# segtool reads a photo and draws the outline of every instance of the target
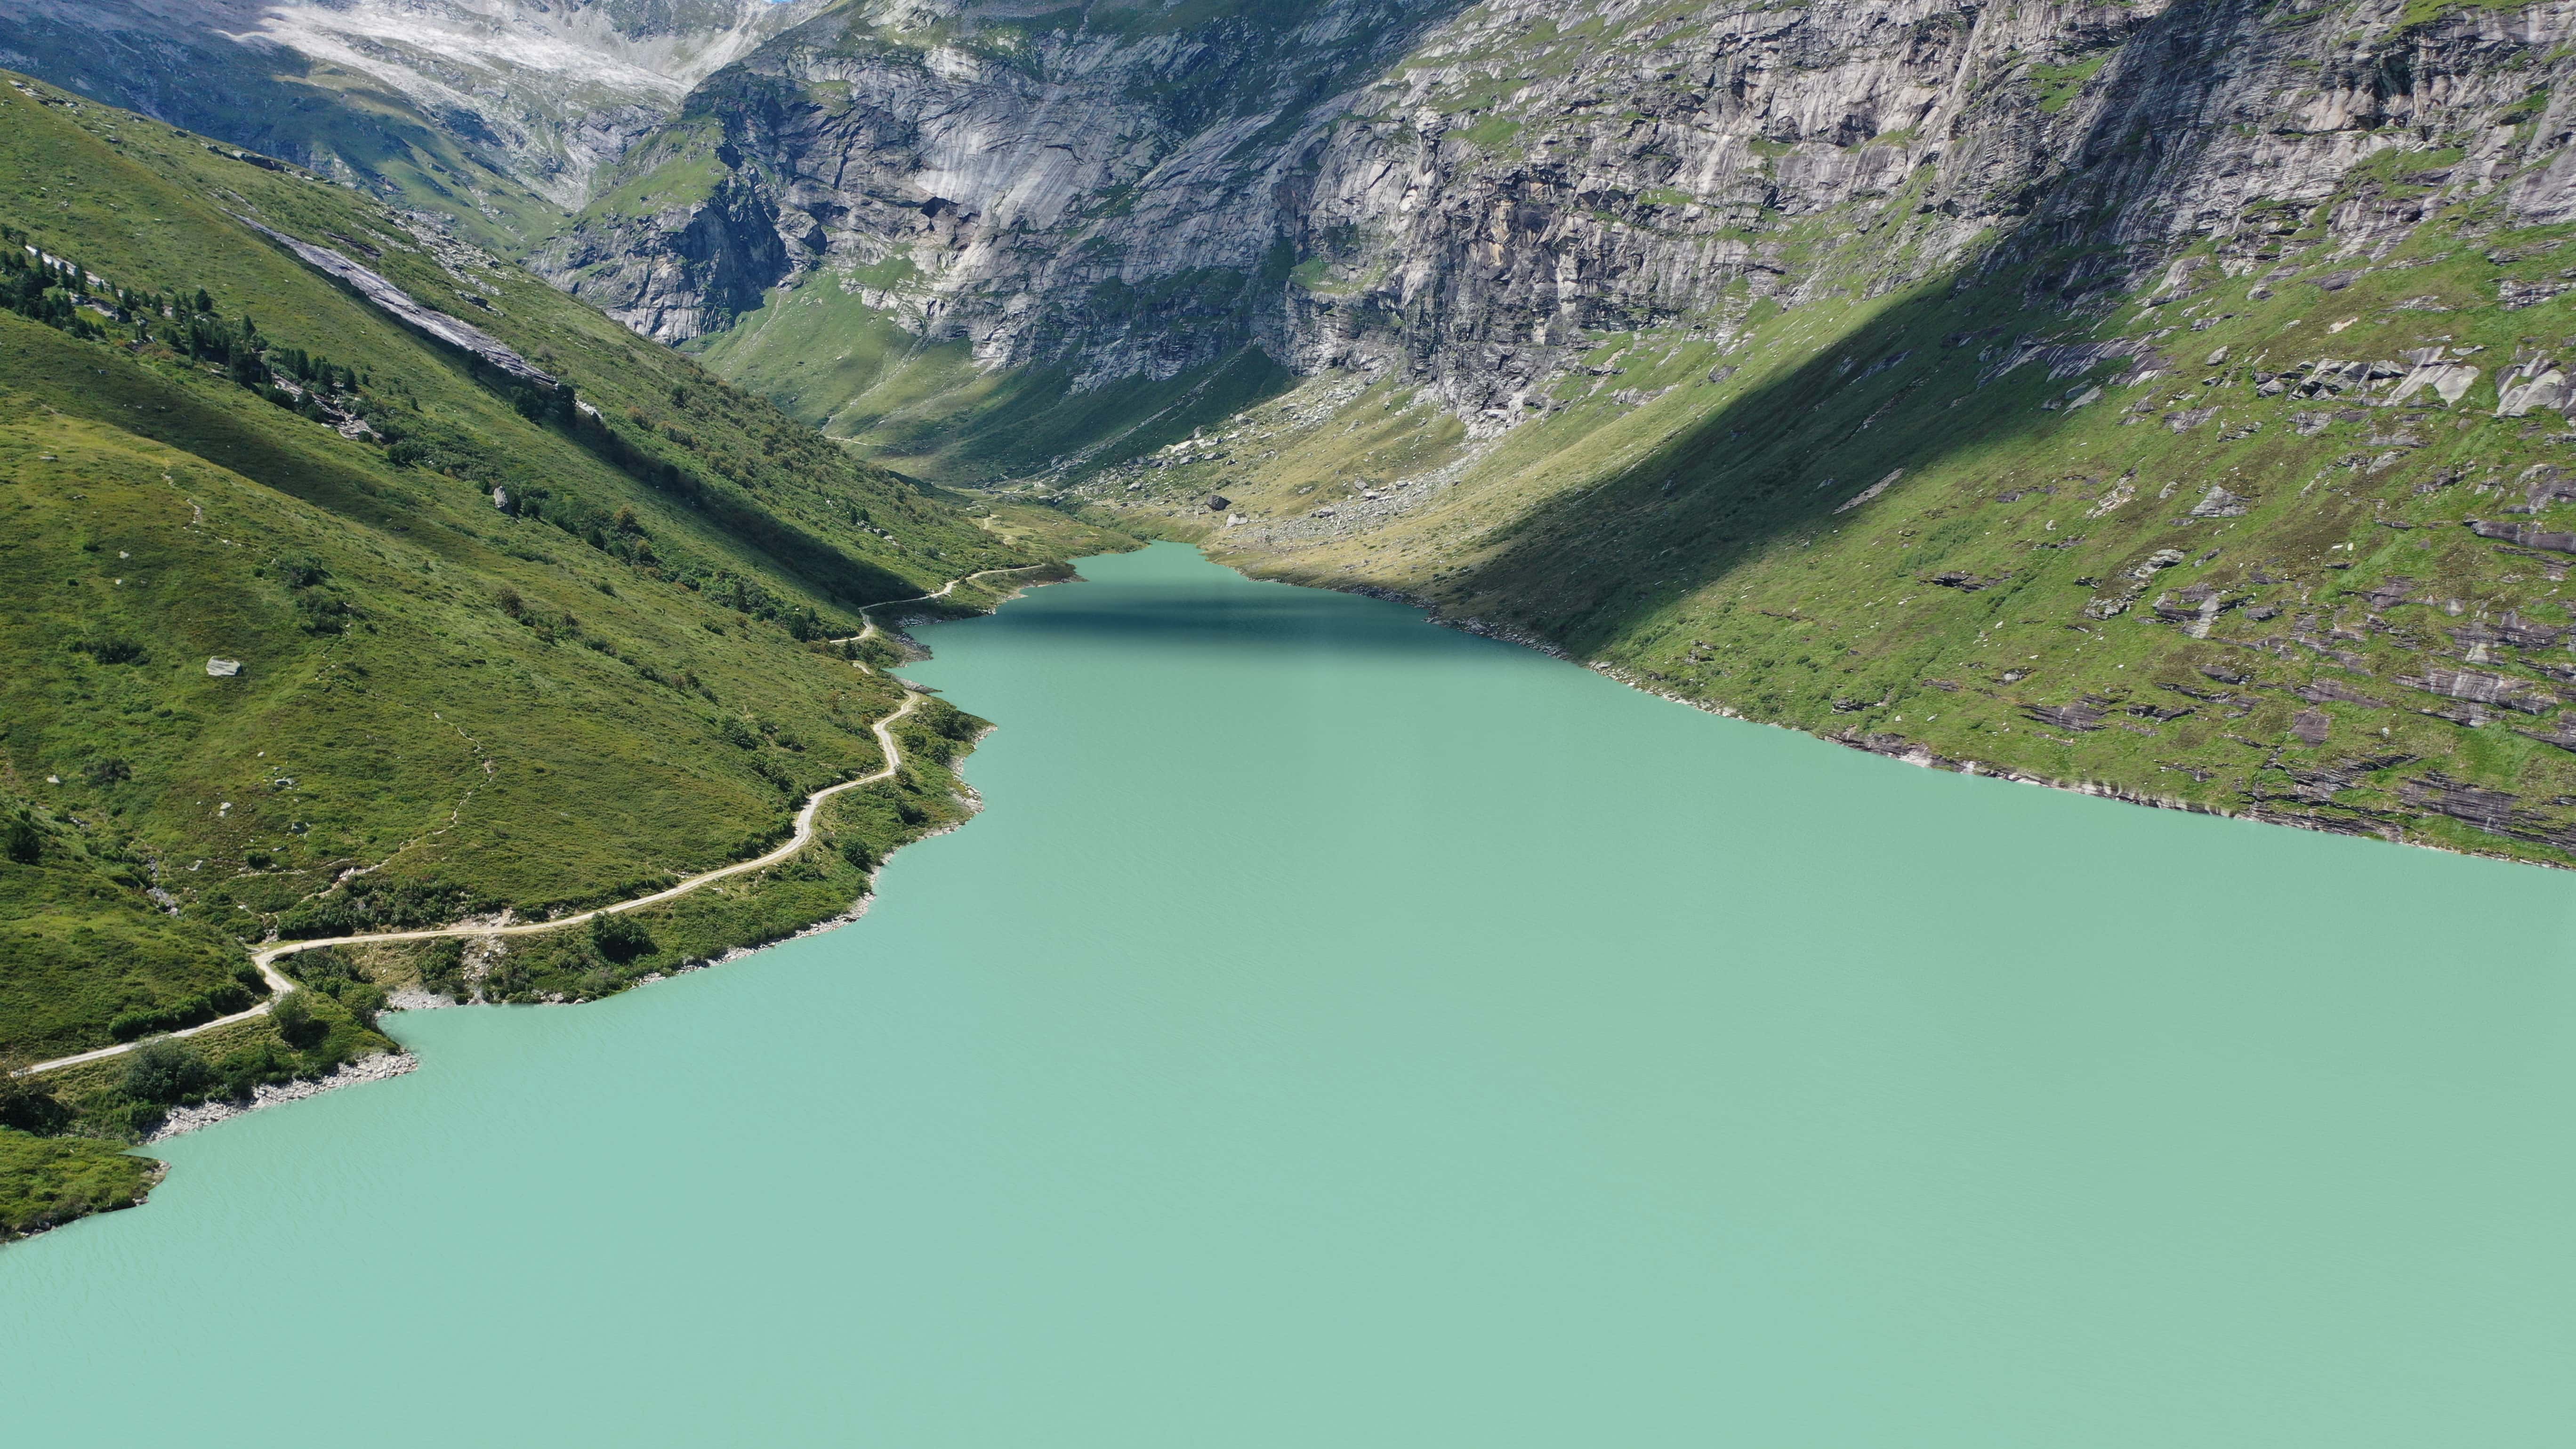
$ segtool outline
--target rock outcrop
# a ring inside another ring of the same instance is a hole
[[[1420,379],[1483,430],[1544,410],[1541,388],[1583,336],[1679,321],[1723,334],[1756,308],[1891,289],[1957,269],[2027,268],[2032,293],[2071,307],[2141,284],[2176,299],[2322,245],[2353,258],[2352,276],[2442,204],[2479,194],[2520,223],[2576,218],[2576,162],[2565,147],[2575,6],[2436,9],[2394,0],[2059,5],[2008,10],[1957,3],[1644,6],[1624,0],[1499,0],[1472,8],[1327,0],[1291,21],[1091,17],[971,0],[856,0],[774,39],[699,87],[676,126],[708,140],[670,153],[718,177],[663,208],[589,217],[544,260],[558,280],[649,334],[676,341],[725,324],[779,284],[835,285],[928,339],[967,339],[984,366],[1064,365],[1078,387],[1115,377],[1168,376],[1250,342],[1302,372],[1341,365]],[[2395,370],[2396,390],[2459,395],[2476,368],[2431,360]],[[2544,359],[2521,367],[2507,406],[2542,404],[2564,388]],[[2330,200],[2325,237],[2291,235]]]
[[[1279,307],[1302,175],[1351,98],[1449,8],[1429,0],[1330,0],[1308,7],[1230,7],[1195,23],[1146,11],[1105,15],[1101,27],[1018,20],[1022,6],[860,0],[785,33],[699,87],[668,134],[629,160],[621,190],[670,196],[670,204],[591,213],[538,263],[561,283],[649,335],[676,342],[725,324],[774,286],[821,272],[926,336],[966,338],[989,365],[1070,360],[1082,377],[1169,376],[1259,336],[1290,352]],[[720,179],[693,189],[687,175],[707,168]]]
[[[282,247],[307,265],[345,285],[374,306],[426,336],[465,353],[510,378],[551,390],[557,380],[526,361],[520,354],[480,328],[421,304],[376,272],[331,249],[314,245],[243,216],[234,219]]]
[[[588,199],[593,174],[673,117],[691,86],[768,37],[819,11],[829,0],[279,0],[27,0],[0,17],[0,63],[197,131],[300,163],[413,206],[523,234],[541,231]]]

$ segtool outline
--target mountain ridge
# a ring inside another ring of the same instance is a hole
[[[103,101],[307,166],[398,205],[442,217],[468,239],[513,256],[551,233],[586,198],[593,173],[668,118],[692,84],[770,34],[818,8],[822,0],[436,0],[432,3],[241,0],[34,0],[0,22],[0,61]]]

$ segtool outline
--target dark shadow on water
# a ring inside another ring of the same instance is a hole
[[[1062,602],[1005,611],[998,623],[1016,635],[1068,641],[1125,641],[1156,646],[1314,645],[1343,650],[1425,653],[1458,648],[1456,636],[1428,626],[1421,612],[1399,606],[1356,607],[1342,596],[1287,589],[1157,589],[1144,597],[1132,592],[1094,604],[1083,600],[1078,590]],[[936,648],[935,634],[924,641]]]

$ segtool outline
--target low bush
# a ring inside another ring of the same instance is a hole
[[[98,663],[111,665],[148,663],[148,653],[141,644],[129,638],[115,637],[101,637],[76,641],[70,647],[76,652],[87,654]]]
[[[147,1043],[132,1054],[123,1082],[123,1091],[135,1100],[164,1108],[193,1100],[202,1100],[218,1082],[218,1076],[203,1055],[185,1042],[165,1038]]]
[[[361,934],[367,930],[441,924],[484,904],[469,891],[434,880],[416,881],[389,880],[376,876],[358,876],[319,898],[302,903],[279,918],[279,934],[290,939]]]
[[[147,1035],[188,1027],[248,1009],[256,998],[238,982],[230,982],[165,1004],[122,1013],[111,1020],[110,1033],[117,1041],[130,1041]]]
[[[424,990],[458,1001],[464,1001],[471,992],[464,973],[464,942],[453,937],[431,942],[419,966],[420,982]]]
[[[608,960],[623,965],[654,950],[656,944],[642,923],[622,914],[595,916],[591,923],[591,941]]]
[[[0,1126],[40,1135],[60,1133],[71,1122],[72,1112],[57,1097],[51,1084],[41,1077],[14,1075],[23,1064],[0,1057]]]
[[[385,1004],[385,993],[366,976],[353,959],[337,947],[323,947],[282,958],[284,969],[295,979],[346,1008],[360,1026],[373,1031],[378,1014]]]
[[[304,993],[298,992],[281,996],[271,1008],[270,1018],[281,1038],[290,1045],[299,1047],[310,1046],[328,1032],[327,1024],[317,1020]]]
[[[257,1086],[290,1081],[306,1069],[303,1060],[278,1040],[261,1040],[226,1053],[214,1063],[214,1071],[225,1097],[236,1100],[247,1099]]]

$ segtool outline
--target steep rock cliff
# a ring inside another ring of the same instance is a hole
[[[767,289],[821,279],[925,339],[964,338],[985,368],[1062,364],[1076,389],[1127,376],[1168,377],[1252,342],[1301,372],[1348,365],[1425,379],[1480,431],[1519,419],[1585,336],[1680,321],[1725,336],[1756,306],[1891,289],[1953,270],[2054,257],[2030,282],[2067,303],[2137,284],[2198,236],[2226,234],[2244,262],[2276,223],[2385,153],[2438,152],[2431,170],[2337,208],[2333,245],[2384,246],[2452,198],[2492,194],[2511,217],[2562,220],[2576,191],[2564,144],[2565,4],[2499,10],[2395,0],[2037,5],[1651,3],[1641,0],[1502,0],[1474,7],[1324,4],[1291,25],[1228,14],[1184,25],[1158,12],[883,0],[849,4],[773,40],[693,94],[675,134],[630,160],[629,175],[685,173],[652,207],[596,209],[544,262],[558,280],[654,336],[679,341],[726,322]]]
[[[1020,20],[1009,5],[955,7],[880,0],[847,5],[781,36],[697,89],[668,133],[628,158],[617,187],[539,262],[563,284],[650,335],[677,342],[724,324],[768,288],[821,271],[924,336],[964,338],[987,366],[1073,360],[1079,380],[1170,375],[1215,358],[1277,320],[1289,175],[1347,105],[1346,91],[1392,60],[1434,15],[1433,4],[1330,0],[1285,17],[1254,7],[1215,7],[1213,19],[1108,10],[1067,24],[1067,11]]]

